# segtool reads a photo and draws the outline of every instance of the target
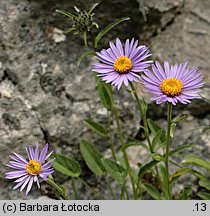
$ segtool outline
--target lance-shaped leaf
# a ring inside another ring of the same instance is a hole
[[[88,127],[94,131],[102,136],[105,136],[103,137],[107,136],[107,132],[106,129],[102,124],[98,123],[95,122],[90,119],[85,119],[84,122]]]
[[[186,163],[198,166],[203,167],[209,170],[210,170],[210,162],[207,161],[197,156],[186,156],[182,162],[182,163]]]
[[[206,200],[210,200],[210,193],[204,192],[200,192],[197,194],[201,199]]]
[[[184,150],[190,148],[196,147],[198,145],[194,144],[189,144],[187,145],[183,145],[179,147],[175,148],[177,149],[172,150],[169,152],[169,156],[174,156]]]
[[[109,32],[109,31],[122,22],[130,20],[130,18],[128,17],[124,17],[119,19],[118,19],[112,23],[110,24],[101,31],[95,38],[94,43],[94,47],[97,48],[98,43],[103,36]]]
[[[155,199],[155,200],[159,200],[160,198],[160,194],[158,190],[152,185],[147,183],[143,184],[143,185],[145,189],[151,197]]]
[[[185,188],[181,190],[181,191],[177,196],[175,199],[178,200],[188,200],[189,196],[191,195],[193,191],[191,187],[185,187]]]
[[[161,188],[166,198],[168,197],[168,193],[167,182],[167,176],[165,167],[161,164],[158,166],[160,167],[160,171],[162,178],[163,184],[161,183],[162,184],[162,188]]]
[[[100,176],[104,174],[105,170],[103,165],[101,161],[101,160],[103,157],[102,155],[92,144],[85,140],[82,140],[80,143],[80,151],[87,165],[92,172]]]
[[[56,9],[55,11],[68,17],[72,19],[76,16],[67,11],[63,9]]]
[[[90,14],[91,14],[93,10],[97,7],[99,3],[97,3],[93,4],[93,5],[88,12]]]
[[[126,179],[127,173],[126,169],[122,167],[122,166],[111,160],[103,158],[104,159],[101,159],[102,162],[105,168],[110,175],[117,181],[121,184],[123,184]]]
[[[144,149],[148,151],[148,149],[149,151],[148,146],[141,142],[137,141],[132,141],[123,145],[123,149],[127,149],[127,148],[135,146],[133,147],[137,146],[140,146],[144,148]]]
[[[205,188],[210,191],[210,181],[208,180],[200,180],[199,183],[199,185]]]
[[[138,176],[141,178],[145,173],[151,169],[158,163],[159,163],[159,161],[153,160],[143,166],[141,167],[140,168]]]
[[[155,148],[158,143],[162,146],[165,142],[165,138],[166,134],[165,132],[160,126],[150,119],[147,120],[149,128],[151,131],[154,137],[152,143],[152,149],[156,149]]]
[[[112,103],[111,98],[113,93],[112,92],[111,86],[107,84],[102,81],[96,76],[95,78],[96,78],[97,87],[96,87],[99,94],[100,99],[104,107],[108,109],[109,110],[111,109],[112,105]]]
[[[51,163],[54,168],[55,169],[64,174],[71,177],[78,177],[81,173],[81,169],[79,164],[75,159],[61,155],[57,154],[54,154],[50,157],[55,158],[57,159],[55,160]]]
[[[157,161],[161,161],[165,162],[165,158],[161,155],[157,153],[152,153],[151,155],[154,160]]]
[[[88,56],[94,56],[95,54],[95,52],[91,51],[86,51],[88,52],[84,52],[79,58],[77,62],[77,66],[79,66],[83,59],[87,57]]]
[[[171,175],[170,174],[169,181],[171,182],[177,178],[178,177],[186,173],[187,172],[191,171],[190,170],[189,168],[182,168],[178,170]]]

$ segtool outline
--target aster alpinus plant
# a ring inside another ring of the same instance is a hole
[[[182,175],[187,172],[199,178],[199,186],[210,189],[208,181],[203,173],[175,162],[172,157],[186,149],[194,147],[192,143],[171,150],[171,142],[175,140],[174,133],[175,127],[183,118],[177,117],[173,118],[173,107],[180,103],[185,105],[195,99],[199,99],[201,90],[204,85],[203,78],[201,71],[194,67],[188,69],[186,61],[180,64],[170,65],[168,61],[164,61],[164,67],[157,61],[153,61],[151,52],[148,47],[137,40],[133,38],[122,41],[118,38],[114,42],[110,41],[109,46],[101,50],[98,50],[98,44],[102,38],[112,29],[119,24],[130,19],[129,17],[120,18],[109,25],[94,36],[86,37],[94,26],[99,27],[93,20],[94,15],[92,12],[98,4],[96,3],[91,7],[89,11],[82,11],[76,7],[77,14],[72,14],[65,10],[55,10],[58,12],[72,19],[75,24],[66,32],[76,31],[76,33],[83,35],[87,51],[78,59],[78,65],[81,63],[82,59],[90,55],[95,56],[92,69],[100,99],[103,105],[107,110],[107,125],[105,126],[90,119],[85,119],[84,122],[88,127],[101,136],[109,143],[112,154],[108,159],[89,141],[82,139],[80,143],[80,151],[83,158],[88,167],[95,175],[103,178],[111,194],[113,199],[144,199],[145,193],[149,194],[152,199],[188,199],[188,198],[193,189],[185,187],[176,197],[172,192],[173,183]],[[6,173],[6,178],[15,180],[16,184],[13,189],[20,188],[21,192],[26,187],[26,195],[30,191],[34,182],[40,189],[40,182],[46,181],[57,190],[59,199],[69,199],[65,188],[56,184],[51,175],[54,169],[71,178],[73,194],[75,199],[80,198],[78,192],[75,181],[79,181],[90,190],[94,194],[96,198],[104,199],[101,191],[92,187],[81,177],[82,171],[79,163],[74,159],[66,155],[50,154],[47,155],[48,145],[45,145],[39,155],[38,143],[34,149],[30,146],[26,149],[28,160],[16,153],[11,158],[12,160],[6,166],[16,170]],[[144,131],[145,137],[145,143],[133,138],[131,143],[122,129],[118,111],[115,103],[114,96],[115,91],[123,91],[122,85],[127,89],[127,94],[132,94],[136,101],[142,124],[138,126]],[[140,82],[143,86],[145,91],[154,94],[150,101],[156,101],[157,107],[164,102],[167,106],[167,125],[166,130],[155,122],[147,117],[148,105],[143,98],[140,98],[134,83]],[[147,160],[141,164],[136,162],[138,169],[132,167],[126,150],[134,146],[145,149]],[[201,158],[193,156],[186,156],[182,162],[199,166],[210,170],[210,163]],[[113,140],[113,132],[111,128],[113,121],[116,121],[118,138]],[[210,193],[202,192],[197,195],[203,199],[210,198]],[[107,176],[111,177],[120,186],[113,188]],[[177,171],[173,173],[170,172],[170,163],[177,167]],[[151,178],[155,179],[156,184],[151,184],[149,180],[145,180],[147,175]],[[120,144],[120,150],[116,145]],[[90,44],[88,39],[92,40]]]
[[[31,189],[33,185],[33,183],[36,183],[38,188],[40,188],[40,184],[43,180],[47,182],[55,188],[60,194],[60,196],[66,199],[69,199],[67,195],[65,193],[62,188],[61,188],[54,182],[52,177],[51,175],[54,171],[51,164],[55,159],[56,158],[52,158],[47,161],[48,158],[52,155],[53,151],[52,151],[48,154],[47,155],[48,149],[48,144],[45,145],[41,151],[40,155],[39,152],[39,147],[38,142],[35,147],[34,149],[30,144],[26,151],[28,159],[19,154],[14,152],[14,155],[10,155],[11,161],[10,160],[8,164],[5,165],[7,166],[15,170],[16,171],[13,171],[7,172],[5,178],[7,179],[14,180],[15,183],[17,183],[13,188],[13,190],[20,188],[20,192],[21,191],[25,188],[26,188],[26,195],[28,194]]]
[[[168,193],[168,198],[171,199],[172,197],[171,190],[169,182],[169,149],[173,134],[172,133],[173,130],[172,125],[172,111],[173,105],[175,105],[179,102],[183,104],[190,103],[190,100],[200,98],[199,92],[201,91],[201,87],[204,85],[203,78],[201,75],[201,71],[198,71],[197,68],[187,68],[187,62],[182,63],[178,65],[179,64],[172,65],[171,68],[167,60],[164,63],[164,70],[158,61],[157,60],[153,66],[152,64],[153,73],[148,70],[141,78],[142,82],[145,87],[145,91],[151,92],[157,96],[151,99],[155,100],[158,105],[164,102],[168,102],[167,120],[168,124],[166,138],[165,164],[166,176],[167,182],[166,180],[166,185]]]
[[[128,191],[129,179],[131,184],[134,199],[143,198],[142,195],[146,190],[153,199],[172,199],[171,187],[176,178],[187,172],[198,176],[201,174],[191,169],[186,168],[176,164],[179,168],[176,173],[170,174],[169,167],[169,157],[187,148],[191,148],[192,144],[170,151],[170,145],[172,141],[174,129],[179,120],[172,119],[172,107],[179,103],[185,104],[190,103],[190,100],[199,98],[199,93],[204,84],[202,80],[201,72],[195,68],[187,69],[187,62],[170,66],[166,60],[164,63],[164,69],[157,60],[153,65],[150,51],[146,45],[139,44],[138,40],[132,39],[127,39],[124,44],[118,37],[115,43],[110,41],[109,47],[98,51],[97,46],[102,37],[118,24],[129,19],[127,16],[112,23],[98,33],[95,37],[91,36],[93,46],[79,58],[78,65],[81,63],[82,59],[90,55],[96,56],[97,62],[93,63],[92,69],[95,73],[97,88],[102,103],[107,110],[107,119],[108,127],[106,128],[101,124],[90,119],[85,119],[85,124],[100,135],[109,138],[110,147],[112,152],[112,159],[106,158],[88,141],[82,140],[80,144],[80,151],[87,165],[93,173],[99,176],[103,176],[114,199],[116,199],[116,193],[111,187],[106,178],[107,173],[113,177],[121,186],[121,190],[120,199],[129,199],[130,195]],[[138,141],[127,143],[121,128],[120,120],[113,96],[113,86],[116,86],[117,90],[121,90],[122,85],[125,85],[136,100],[140,113],[141,118],[143,123],[140,127],[144,130],[147,144]],[[156,95],[151,100],[159,104],[165,102],[168,104],[167,120],[168,124],[166,131],[153,121],[147,118],[147,105],[143,98],[139,98],[133,82],[140,82],[145,86],[145,91],[150,92]],[[149,163],[141,164],[138,171],[134,170],[130,165],[126,150],[134,145],[144,147],[148,152]],[[116,121],[123,160],[120,159],[113,140],[112,136],[110,115],[113,111],[115,121]],[[149,183],[143,183],[143,176],[154,168],[155,170],[155,175],[159,186],[159,190]],[[162,148],[162,156],[157,150]],[[86,41],[86,45],[91,44]],[[149,71],[151,66],[153,71]],[[150,135],[151,130],[152,136]]]

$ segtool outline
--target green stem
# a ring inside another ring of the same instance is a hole
[[[151,153],[153,153],[153,151],[151,143],[149,136],[149,132],[147,122],[146,116],[143,109],[139,98],[137,94],[134,86],[132,82],[130,82],[130,86],[137,102],[140,112],[142,120],[143,120],[144,128],[145,135],[150,149]]]
[[[138,105],[138,107],[140,111],[141,117],[143,121],[144,128],[144,132],[149,146],[150,152],[151,154],[154,153],[150,139],[149,135],[149,131],[146,117],[146,110],[144,113],[144,111],[141,104],[140,100],[134,86],[132,82],[130,82],[130,86],[131,88]],[[159,183],[161,183],[161,182],[158,169],[156,165],[155,164],[156,175]]]
[[[87,37],[87,31],[84,31],[83,34],[84,43],[86,48],[88,48]]]
[[[83,180],[82,178],[78,177],[78,178],[82,184],[83,184],[92,192],[97,196],[102,199],[105,199],[99,194],[97,193],[99,192],[94,189]]]
[[[128,192],[126,188],[126,181],[123,182],[125,183],[123,183],[121,188],[120,199],[123,200],[124,199],[129,200],[129,196]],[[126,194],[126,198],[125,196]]]
[[[75,178],[73,178],[71,179],[72,185],[72,186],[74,194],[75,199],[78,199],[78,196],[75,184]]]
[[[110,146],[112,153],[112,155],[115,161],[117,161],[117,160],[114,148],[114,144],[112,138],[111,124],[110,117],[110,113],[108,109],[107,108],[107,112],[108,124],[108,129],[110,141]]]
[[[128,158],[126,152],[125,148],[124,147],[124,141],[123,134],[121,128],[119,119],[117,110],[114,102],[113,96],[112,94],[108,95],[110,96],[111,101],[114,114],[117,125],[119,135],[120,139],[121,147],[121,151],[122,151],[125,164],[128,170],[128,172],[131,182],[133,191],[134,199],[137,199],[137,196],[135,187],[134,180],[131,173],[131,170]]]
[[[105,181],[112,195],[114,200],[116,200],[116,196],[113,190],[112,189],[112,188],[106,176],[104,176]]]
[[[170,187],[169,178],[169,149],[171,141],[171,130],[172,114],[172,103],[168,103],[167,120],[167,129],[166,146],[165,161],[166,175],[167,183],[166,187],[168,192],[168,199],[172,199],[171,191]]]
[[[58,191],[61,196],[61,198],[62,196],[64,200],[70,200],[70,198],[68,196],[60,186],[56,184],[53,180],[48,178],[47,183],[53,187],[53,188],[57,190],[57,193]]]

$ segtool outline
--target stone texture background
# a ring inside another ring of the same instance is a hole
[[[89,131],[83,123],[83,119],[90,117],[106,125],[106,113],[101,104],[95,90],[95,83],[91,69],[92,58],[86,60],[77,68],[76,62],[80,55],[85,51],[82,38],[71,34],[65,36],[62,31],[67,29],[71,23],[68,19],[54,12],[59,7],[73,12],[73,6],[76,5],[80,8],[88,9],[95,1],[47,0],[43,1],[33,0],[0,0],[0,157],[0,199],[30,199],[42,196],[38,190],[26,197],[17,191],[11,191],[14,184],[4,180],[4,173],[7,169],[4,164],[9,160],[8,155],[13,151],[24,153],[24,148],[29,144],[35,144],[37,141],[42,144],[48,142],[51,148],[58,153],[72,156],[81,161],[81,157],[78,150],[80,138],[92,139],[100,150],[105,150],[108,144]],[[101,0],[95,16],[96,21],[102,28],[118,17],[131,16],[131,21],[124,23],[116,28],[101,41],[100,46],[107,45],[108,40],[113,40],[117,37],[124,39],[134,37],[149,46],[155,58],[160,60],[169,59],[171,63],[178,62],[188,59],[191,66],[195,65],[203,70],[206,83],[203,95],[209,99],[210,79],[210,0],[205,0]],[[192,134],[187,134],[180,136],[179,145],[202,131],[202,126],[210,126],[210,104],[205,100],[199,100],[188,106],[178,106],[175,111],[177,114],[184,113],[188,114],[188,120],[179,126],[178,132],[192,128],[201,128]],[[127,93],[125,88],[119,92],[115,92],[121,119],[123,123],[123,129],[127,135],[136,136],[140,119],[134,115],[137,111],[136,105],[133,99]],[[210,147],[210,136],[208,132],[199,139],[201,150],[197,153],[209,159]],[[157,112],[157,107],[152,104],[150,108],[150,115],[164,125],[164,108],[160,105]],[[135,154],[135,150],[130,153],[131,159],[139,160],[143,153]],[[89,183],[94,186],[99,184],[100,179],[94,180],[90,178]],[[67,178],[58,178],[59,183],[65,183],[69,188]],[[42,194],[50,193],[47,188],[43,187]],[[90,193],[82,197],[92,198]],[[141,85],[137,85],[141,94]],[[83,190],[82,185],[77,185]],[[90,175],[87,171],[86,176]],[[97,33],[96,29],[93,34]]]

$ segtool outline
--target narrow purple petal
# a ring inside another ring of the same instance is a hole
[[[34,159],[34,151],[32,146],[29,146],[28,151],[29,149],[30,158],[33,159]]]
[[[51,164],[49,163],[51,163],[57,158],[52,158],[54,159],[49,160],[47,163],[42,166],[42,170],[43,169],[48,166]]]
[[[14,155],[21,161],[26,164],[29,162],[22,156],[14,152]]]
[[[50,157],[53,152],[52,150],[45,158],[44,160],[46,160]]]
[[[110,47],[113,53],[115,54],[116,58],[119,58],[121,56],[119,51],[118,50],[112,42],[110,42]]]
[[[33,182],[33,177],[31,177],[27,187],[26,194],[26,196],[31,189]]]
[[[125,56],[128,56],[129,52],[129,39],[127,39],[125,43]]]
[[[21,181],[13,187],[13,191],[14,190],[20,187],[25,181],[26,180],[23,180]]]
[[[34,182],[36,182],[38,187],[39,189],[40,187],[39,181],[37,177],[37,176],[34,176]]]
[[[22,191],[26,186],[31,178],[34,179],[30,176],[27,176],[29,177],[25,179],[27,180],[25,180],[23,185],[21,186],[20,191]]]
[[[20,177],[28,173],[24,170],[20,170],[18,171],[12,171],[8,172],[5,174],[7,179],[12,179]]]
[[[15,180],[14,182],[20,182],[26,179],[29,175],[28,174],[26,175],[21,177]]]
[[[121,41],[120,41],[118,37],[116,40],[116,46],[121,56],[124,56],[124,52]]]
[[[31,160],[32,159],[28,149],[26,147],[25,149],[29,160]]]
[[[43,163],[46,157],[46,156],[48,149],[48,144],[46,144],[43,148],[40,154],[39,160],[41,164],[42,163]]]

